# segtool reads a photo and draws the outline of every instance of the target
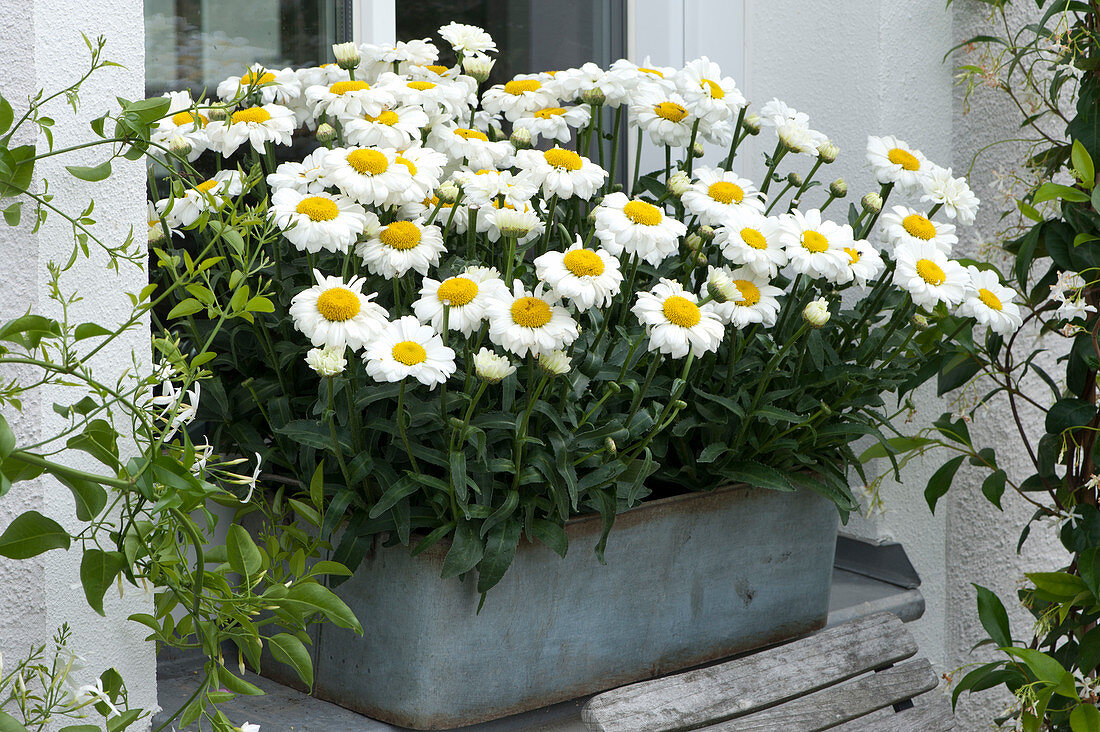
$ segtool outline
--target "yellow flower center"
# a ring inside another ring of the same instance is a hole
[[[946,276],[942,268],[933,261],[928,259],[919,259],[916,264],[916,271],[919,276],[929,284],[936,286],[942,285],[946,281]]]
[[[347,161],[357,172],[363,175],[378,175],[384,173],[388,168],[388,161],[385,154],[377,150],[369,149],[358,149],[351,152],[347,155]]]
[[[437,291],[437,297],[440,302],[448,303],[452,306],[464,306],[473,300],[477,295],[479,291],[478,285],[470,279],[463,277],[452,277],[441,283]]]
[[[662,72],[658,70],[644,67],[639,67],[638,71],[653,75],[661,78],[665,78]]]
[[[173,123],[178,126],[193,124],[198,120],[198,127],[204,127],[208,122],[208,118],[205,116],[196,112],[188,111],[183,111],[174,115],[171,119]]]
[[[529,328],[539,328],[551,321],[551,311],[549,305],[542,299],[535,297],[523,297],[515,300],[511,308],[512,319],[518,325]]]
[[[364,119],[367,121],[382,124],[388,126],[392,126],[399,121],[399,116],[394,112],[390,110],[384,110],[377,116],[373,116],[368,114],[364,114]]]
[[[750,307],[755,305],[760,302],[761,297],[761,293],[757,285],[751,281],[738,279],[733,281],[741,296],[741,301],[739,305]]]
[[[701,313],[697,305],[682,296],[670,296],[664,300],[662,311],[667,320],[673,324],[687,328],[697,325],[701,319]]]
[[[733,183],[723,181],[719,181],[710,185],[708,189],[708,195],[714,200],[723,204],[741,203],[744,197],[744,192],[741,187]]]
[[[539,90],[542,86],[539,81],[532,79],[524,80],[512,80],[504,84],[504,91],[509,94],[518,96],[526,92],[533,92]]]
[[[299,202],[295,209],[297,213],[305,214],[313,221],[329,221],[337,218],[339,211],[337,204],[328,198],[314,196],[305,198]]]
[[[908,151],[898,148],[894,148],[889,151],[887,156],[890,162],[901,166],[904,170],[911,171],[919,170],[920,166],[919,160]]]
[[[423,91],[435,88],[437,84],[430,82],[422,81],[407,82],[407,87],[416,90]]]
[[[488,141],[488,137],[483,133],[477,130],[466,128],[455,128],[454,134],[464,139],[475,139],[483,141]]]
[[[258,75],[250,72],[240,77],[240,84],[242,87],[247,86],[264,84],[274,82],[276,78],[274,74],[269,72],[265,72]]]
[[[379,235],[380,242],[396,250],[406,250],[414,248],[421,242],[421,231],[412,221],[397,221],[388,225]]]
[[[654,105],[654,112],[660,117],[677,123],[681,121],[688,115],[688,111],[682,106],[673,102],[665,101]]]
[[[573,171],[581,169],[582,165],[582,159],[577,153],[557,147],[544,152],[544,157],[547,163],[556,168]]]
[[[194,189],[203,193],[208,193],[217,186],[219,185],[219,181],[211,179],[212,180],[207,180],[195,186],[194,185]]]
[[[427,357],[426,351],[421,344],[411,341],[403,341],[394,345],[392,351],[392,355],[395,360],[407,366],[412,366],[425,362]]]
[[[317,308],[320,314],[327,320],[331,322],[342,322],[352,319],[359,313],[361,305],[358,296],[348,289],[341,287],[334,287],[325,291],[318,297]]]
[[[755,249],[762,250],[767,249],[767,243],[765,238],[758,230],[751,228],[744,228],[740,231],[740,235],[745,244]]]
[[[267,111],[260,107],[255,107],[244,109],[233,113],[231,117],[231,123],[262,123],[271,120],[271,115]]]
[[[804,249],[814,253],[820,253],[825,251],[830,247],[826,237],[815,231],[809,230],[802,233],[801,243]]]
[[[412,175],[417,175],[418,170],[415,164],[411,160],[399,155],[395,157],[395,162],[406,166]]]
[[[859,251],[854,248],[850,247],[844,247],[843,250],[847,253],[850,258],[850,264],[854,265],[856,263],[860,261],[861,255]]]
[[[934,238],[937,232],[934,224],[927,218],[918,214],[912,214],[905,217],[902,222],[904,230],[912,236],[926,241]]]
[[[994,293],[989,290],[981,287],[978,292],[979,299],[988,307],[994,310],[1001,311],[1003,308],[1003,303]]]
[[[709,89],[710,96],[714,99],[724,99],[725,93],[719,84],[709,79],[703,78],[700,85],[705,90]]]
[[[632,222],[649,226],[654,226],[660,224],[662,220],[662,213],[656,206],[642,201],[633,200],[624,205],[623,212]]]
[[[575,249],[569,251],[564,255],[563,264],[573,275],[580,277],[601,275],[605,269],[605,264],[598,254],[592,251],[583,249]]]
[[[441,75],[449,71],[448,67],[441,65],[425,65],[424,68],[434,73]]]
[[[567,111],[563,108],[559,107],[549,107],[538,110],[533,113],[533,116],[537,118],[547,119],[553,116],[558,116],[562,115]]]
[[[334,83],[330,87],[330,93],[337,95],[343,95],[350,92],[361,91],[370,89],[369,85],[366,81],[357,80],[353,81],[342,81]]]

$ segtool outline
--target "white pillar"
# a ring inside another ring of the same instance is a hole
[[[125,66],[98,71],[81,89],[79,113],[75,114],[62,97],[50,103],[45,112],[55,120],[55,142],[58,148],[94,139],[88,122],[109,109],[117,110],[116,95],[133,100],[144,98],[144,29],[142,0],[106,0],[81,4],[68,0],[21,0],[7,4],[0,26],[0,65],[4,70],[0,90],[15,108],[17,119],[26,108],[27,98],[41,87],[53,92],[77,79],[88,66],[89,54],[80,35],[108,37],[105,57]],[[111,666],[124,676],[132,705],[156,711],[155,646],[142,640],[148,630],[125,619],[130,613],[150,611],[150,599],[130,587],[124,600],[113,587],[106,595],[104,619],[88,608],[79,581],[80,551],[53,551],[24,562],[0,559],[0,650],[9,662],[26,653],[32,644],[48,643],[55,628],[67,621],[73,629],[73,648],[88,660],[87,683]],[[121,243],[132,229],[140,242],[145,236],[144,165],[118,160],[109,181],[92,185],[76,180],[64,170],[64,165],[96,165],[106,158],[106,148],[94,148],[40,162],[34,179],[39,191],[46,179],[55,204],[71,214],[80,214],[90,197],[96,200],[94,231],[106,242]],[[37,233],[31,233],[32,206],[24,206],[23,224],[15,228],[0,226],[0,322],[28,311],[59,317],[60,307],[49,299],[47,262],[65,263],[72,248],[72,231],[66,221],[53,215]],[[62,279],[63,288],[76,290],[85,299],[69,311],[77,322],[92,321],[111,326],[129,315],[131,306],[125,292],[138,292],[148,280],[143,267],[123,266],[120,275],[106,270],[102,253],[94,253],[90,260],[80,259]],[[16,484],[0,501],[0,531],[17,515],[32,507],[72,528],[78,526],[71,493],[55,481],[43,479]],[[63,421],[52,409],[52,402],[70,403],[80,397],[59,389],[24,401],[22,413],[4,412],[17,433],[17,444],[29,444],[56,432]],[[94,364],[99,379],[110,383],[131,365],[131,351],[148,361],[150,332],[145,327],[134,329],[96,357]],[[63,456],[65,462],[93,472],[104,469],[87,455]],[[31,135],[13,142],[47,144]],[[6,370],[0,378],[14,376]]]

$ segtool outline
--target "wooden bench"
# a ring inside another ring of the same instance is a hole
[[[877,613],[780,645],[716,665],[614,689],[591,698],[581,712],[586,727],[593,732],[675,732],[694,729],[709,732],[807,732],[827,729],[845,732],[934,732],[955,728],[949,702],[937,688],[937,677],[927,659],[906,660],[917,653],[916,643],[901,621],[891,613]]]

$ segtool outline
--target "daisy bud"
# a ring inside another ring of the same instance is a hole
[[[727,272],[720,268],[711,267],[708,275],[707,292],[715,301],[721,303],[742,301],[740,291]]]
[[[831,316],[826,299],[819,298],[807,304],[802,313],[803,319],[814,328],[819,328],[825,325],[829,320]]]
[[[818,147],[818,157],[826,164],[830,164],[835,161],[839,153],[838,147],[830,141]]]
[[[581,98],[585,103],[596,106],[601,106],[606,102],[606,97],[603,91],[596,87],[587,89],[582,93]]]
[[[744,119],[742,124],[744,128],[749,134],[754,136],[759,134],[761,130],[761,120],[759,116],[755,114],[749,114]]]
[[[223,106],[214,106],[204,112],[210,122],[224,120],[228,118],[230,114],[230,110]]]
[[[158,222],[160,221],[154,222],[151,221],[148,230],[148,243],[152,245],[158,244],[164,241],[166,237],[163,226]]]
[[[337,135],[335,128],[331,125],[327,123],[321,123],[316,130],[316,139],[323,144],[327,144],[335,140]]]
[[[546,353],[540,354],[538,358],[538,364],[541,369],[552,375],[563,375],[569,372],[571,367],[570,359],[565,352],[559,349]]]
[[[844,198],[847,194],[848,190],[846,182],[841,177],[829,184],[829,190],[831,195],[837,198]]]
[[[517,149],[526,149],[532,147],[532,137],[529,129],[522,127],[516,127],[513,131],[509,139],[513,146]]]
[[[706,255],[701,252],[695,252],[692,257],[694,265],[698,267],[706,266],[708,263],[708,259]]]
[[[693,145],[692,152],[693,158],[701,158],[705,154],[705,150],[702,143],[697,142]]]
[[[322,348],[313,348],[308,351],[305,360],[309,367],[322,377],[333,377],[343,372],[347,365],[347,361],[344,355],[344,349]]]
[[[458,200],[460,193],[459,187],[452,181],[444,181],[439,187],[437,191],[437,196],[442,203],[453,204]]]
[[[353,42],[337,43],[332,46],[332,50],[337,64],[341,69],[348,70],[355,69],[360,64],[361,58],[360,52],[358,46]]]
[[[591,223],[595,223],[596,219],[597,207],[594,206],[592,210],[587,214],[587,220]]]
[[[787,176],[787,180],[790,185],[797,188],[802,186],[803,182],[804,182],[802,176],[796,172],[792,170]]]
[[[926,330],[929,326],[929,322],[927,317],[919,313],[915,313],[911,318],[911,323],[917,330]]]
[[[479,378],[488,383],[493,384],[498,383],[511,374],[515,372],[516,368],[507,357],[501,356],[483,346],[474,357],[475,370]]]
[[[488,78],[495,63],[495,60],[482,53],[473,53],[463,57],[462,66],[465,73],[475,79],[479,84],[485,82]]]
[[[676,399],[671,404],[672,408],[677,411],[687,408],[687,404],[684,400]]]
[[[615,456],[617,453],[617,446],[614,440],[610,437],[606,437],[604,443],[605,449],[611,456]]]
[[[704,241],[698,234],[693,232],[685,238],[685,245],[688,250],[693,252],[697,252],[701,251]]]
[[[705,241],[712,241],[715,236],[715,232],[714,228],[708,225],[703,225],[699,227],[698,232],[699,236]]]
[[[883,200],[879,194],[873,192],[865,195],[861,200],[861,204],[864,209],[874,214],[880,213],[883,205]]]
[[[192,149],[192,145],[184,138],[180,135],[174,135],[169,143],[169,148],[170,152],[178,156],[185,157],[191,153]]]
[[[678,171],[670,177],[667,183],[667,188],[670,193],[677,198],[683,195],[691,186],[691,177],[684,171]]]
[[[513,238],[520,239],[524,237],[540,223],[538,215],[534,213],[502,208],[496,214],[496,224],[503,236]]]

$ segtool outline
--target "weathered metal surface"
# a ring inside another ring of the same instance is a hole
[[[440,580],[441,565],[448,547],[440,544],[413,559],[403,548],[379,549],[338,591],[365,626],[364,638],[326,624],[317,647],[315,695],[391,723],[418,729],[445,729],[481,722],[686,668],[813,631],[825,624],[836,535],[836,514],[831,503],[811,492],[784,493],[740,487],[657,500],[619,515],[607,546],[605,566],[591,552],[600,532],[600,517],[582,517],[568,522],[569,551],[562,559],[542,545],[521,543],[514,563],[477,614],[476,578]]]

